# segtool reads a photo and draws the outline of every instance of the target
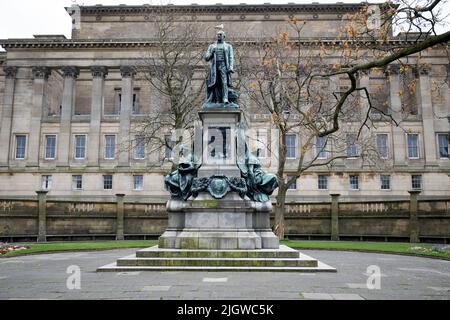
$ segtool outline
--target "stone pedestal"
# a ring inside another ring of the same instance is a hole
[[[129,271],[133,270],[152,271],[287,271],[305,272],[328,271],[335,272],[335,269],[286,246],[280,246],[278,239],[272,231],[270,225],[270,215],[272,207],[271,201],[261,202],[251,201],[249,197],[253,198],[255,189],[247,189],[248,184],[244,177],[250,174],[246,169],[245,138],[240,130],[241,110],[223,108],[221,109],[208,109],[198,112],[203,126],[195,126],[193,157],[184,163],[186,167],[178,166],[178,169],[166,177],[166,186],[169,186],[173,198],[167,202],[168,227],[159,239],[159,245],[138,251],[133,255],[119,259],[114,263],[99,268],[98,271]],[[188,169],[191,176],[184,174]],[[191,186],[187,191],[186,186]]]
[[[167,209],[169,216],[169,226],[159,240],[159,248],[186,249],[244,249],[279,248],[279,241],[270,228],[270,221],[271,203],[258,203],[248,200],[243,200],[235,193],[230,193],[222,199],[215,199],[207,193],[202,193],[194,199],[186,201],[168,200]]]
[[[198,171],[198,178],[206,177],[207,179],[213,175],[224,175],[228,177],[241,177],[240,169],[237,166],[237,155],[243,154],[244,150],[241,142],[237,138],[237,132],[241,118],[242,111],[238,109],[228,109],[222,108],[220,109],[210,109],[198,112],[203,125],[203,131],[198,133],[202,135],[200,147],[195,148],[196,157],[201,160],[202,164]]]

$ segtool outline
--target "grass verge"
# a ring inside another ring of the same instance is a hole
[[[419,256],[424,257],[438,258],[448,260],[450,260],[450,250],[442,251],[434,251],[431,244],[419,244],[397,243],[375,242],[361,242],[339,241],[300,241],[284,240],[280,243],[296,249],[334,250],[349,251],[376,252],[381,253],[388,253]]]
[[[448,260],[450,260],[450,251],[434,251],[431,244],[386,243],[384,242],[359,242],[337,241],[300,241],[284,240],[280,243],[296,249],[333,250],[387,253],[409,255],[424,257],[438,258]],[[125,248],[142,248],[157,245],[158,242],[154,240],[145,240],[140,241],[107,241],[97,242],[93,241],[89,242],[69,242],[29,243],[23,244],[31,247],[28,249],[13,251],[0,256],[0,258],[7,257],[11,257],[34,254],[48,253],[70,251],[87,251],[105,250]]]
[[[83,251],[88,250],[92,251],[99,250],[105,250],[125,248],[138,248],[149,247],[157,244],[158,242],[154,240],[143,240],[141,241],[106,241],[98,242],[94,241],[88,242],[59,242],[51,243],[53,242],[45,243],[24,243],[23,245],[29,246],[30,248],[16,251],[12,251],[0,256],[0,258],[5,257],[10,257],[33,254],[47,253],[69,251]]]

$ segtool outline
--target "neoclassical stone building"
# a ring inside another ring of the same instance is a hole
[[[163,175],[170,169],[170,164],[155,166],[165,154],[148,153],[140,146],[123,150],[119,147],[131,124],[160,104],[157,92],[130,67],[142,56],[142,52],[152,49],[152,6],[103,6],[67,7],[73,19],[72,38],[50,35],[37,35],[30,39],[2,39],[0,44],[7,52],[0,52],[0,183],[0,196],[32,196],[39,189],[49,189],[49,195],[63,198],[105,196],[121,193],[149,198],[164,198],[168,195],[163,189]],[[448,75],[448,57],[444,51],[435,50],[425,55],[425,65],[417,69],[413,76],[417,78],[418,88],[411,104],[412,112],[403,119],[403,129],[389,125],[380,125],[377,129],[380,150],[391,163],[391,169],[382,173],[350,160],[341,160],[332,169],[324,168],[309,171],[288,194],[290,199],[317,198],[329,199],[329,193],[339,193],[354,199],[380,199],[405,197],[410,189],[420,189],[425,196],[448,196],[450,192],[449,132],[450,98],[448,86],[433,90],[432,83],[443,82]],[[278,5],[204,5],[168,6],[168,10],[211,28],[224,22],[227,32],[227,38],[238,43],[243,34],[275,35],[279,26],[285,25],[288,18],[294,17],[309,22],[304,41],[326,41],[336,36],[344,14],[357,10],[360,4],[336,4]],[[385,75],[366,73],[358,81],[369,86],[384,85],[386,90],[380,96],[381,102],[394,106],[400,103],[398,92],[401,85],[395,68],[391,68],[388,82]],[[268,117],[255,108],[249,120],[257,127],[265,127]],[[294,136],[289,138],[292,158],[297,156],[300,143]],[[268,171],[274,172],[275,168],[269,156],[260,159]],[[212,28],[204,42],[210,42],[215,33]]]

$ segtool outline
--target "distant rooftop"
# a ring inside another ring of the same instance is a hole
[[[34,35],[32,36],[36,39],[55,39],[62,40],[67,39],[65,35],[58,34],[50,35],[42,34],[38,34],[40,35]]]

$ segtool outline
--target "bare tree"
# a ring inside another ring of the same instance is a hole
[[[193,124],[197,117],[196,111],[200,108],[204,93],[204,79],[205,69],[202,63],[203,49],[200,44],[202,26],[170,12],[164,5],[152,15],[154,33],[153,46],[143,56],[138,63],[137,67],[141,76],[150,87],[154,89],[159,102],[138,122],[134,124],[132,136],[139,137],[147,147],[148,153],[158,152],[163,155],[163,160],[171,160],[167,157],[160,151],[164,149],[172,150],[174,146],[180,144],[183,139],[182,133],[193,129]]]
[[[446,1],[438,0],[402,0],[395,2],[375,6],[362,6],[359,11],[343,17],[343,27],[338,37],[330,41],[309,41],[302,35],[307,23],[293,19],[288,22],[286,29],[273,39],[260,39],[261,48],[247,47],[249,54],[241,60],[239,74],[244,78],[241,85],[254,103],[271,115],[272,128],[278,131],[277,147],[269,146],[277,159],[277,174],[279,186],[276,198],[274,231],[280,238],[284,238],[284,218],[287,189],[309,169],[331,165],[340,159],[357,158],[361,161],[373,161],[378,155],[371,130],[375,125],[372,118],[381,116],[387,122],[399,127],[401,120],[395,113],[405,113],[409,110],[391,110],[385,95],[382,103],[376,103],[377,99],[383,100],[383,95],[358,80],[367,72],[390,72],[390,64],[394,63],[406,80],[400,94],[404,106],[410,106],[407,100],[415,91],[414,80],[407,80],[409,58],[420,66],[422,54],[435,47],[444,51],[450,38],[450,31],[438,34],[438,27],[444,25],[445,16],[441,13]],[[297,155],[292,155],[291,134],[298,134],[300,147]]]

